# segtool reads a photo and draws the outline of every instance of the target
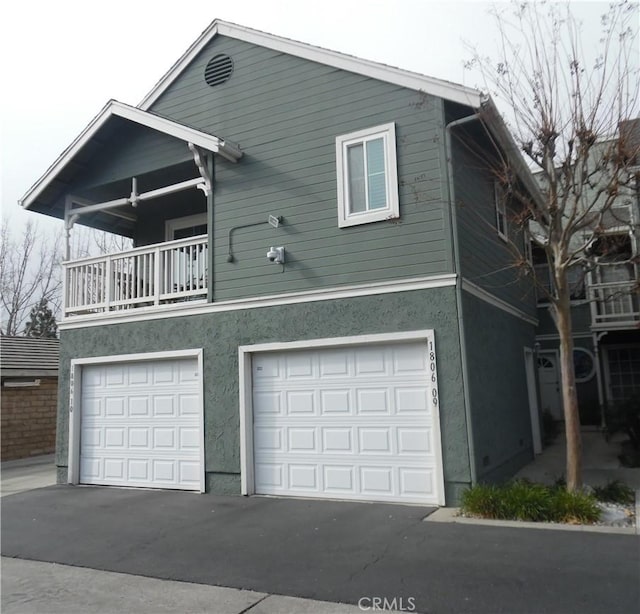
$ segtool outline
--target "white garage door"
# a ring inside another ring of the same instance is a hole
[[[255,354],[252,361],[254,436],[255,490],[259,494],[291,495],[328,498],[439,504],[444,503],[435,375],[435,354],[429,355],[426,341],[321,350]]]
[[[85,366],[82,372],[82,385],[80,443],[80,483],[90,484],[195,490],[201,490],[201,418],[198,366],[197,359],[144,361]]]

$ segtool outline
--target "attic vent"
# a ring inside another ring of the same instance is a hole
[[[207,84],[212,87],[219,85],[227,81],[231,76],[233,72],[233,61],[228,55],[220,54],[213,57],[208,63],[204,72],[204,77]]]

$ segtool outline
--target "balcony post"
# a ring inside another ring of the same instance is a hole
[[[154,275],[153,279],[154,301],[155,306],[160,304],[160,295],[161,265],[161,250],[159,246],[154,250]]]
[[[105,312],[109,312],[112,298],[112,262],[111,257],[107,254],[106,259],[104,289]]]

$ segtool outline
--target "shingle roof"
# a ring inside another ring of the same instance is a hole
[[[59,340],[25,337],[15,337],[1,336],[0,341],[0,364],[2,376],[15,375],[57,375],[59,363]]]

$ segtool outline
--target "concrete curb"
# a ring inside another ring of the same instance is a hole
[[[559,523],[529,522],[521,521],[495,520],[464,517],[458,515],[460,511],[459,508],[440,508],[422,520],[425,522],[432,522],[453,523],[485,526],[519,528],[550,530],[556,530],[631,535],[635,536],[640,534],[636,522],[636,527],[618,527],[595,525],[574,525]],[[639,505],[638,496],[636,494],[636,520]]]

